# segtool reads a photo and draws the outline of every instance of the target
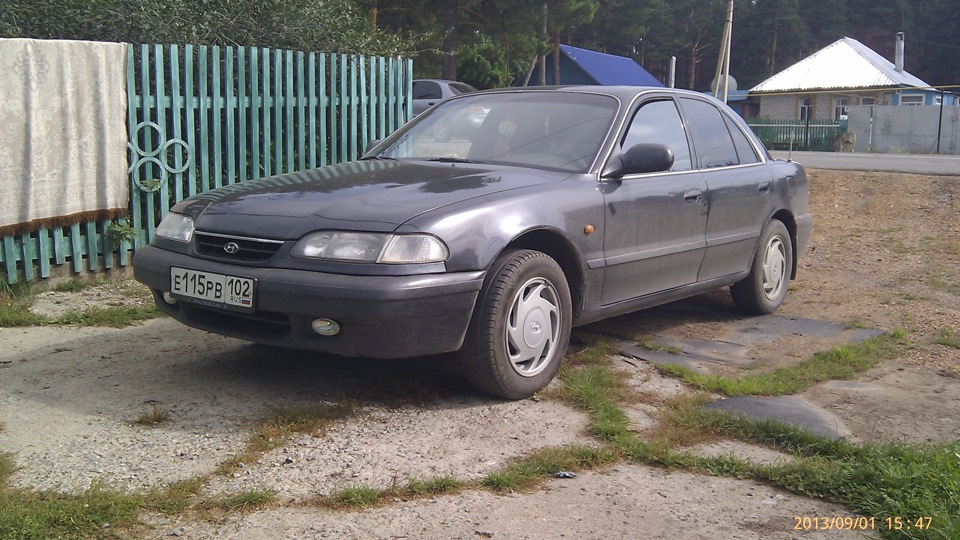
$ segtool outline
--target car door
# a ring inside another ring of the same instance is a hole
[[[760,234],[771,212],[774,189],[773,180],[767,168],[762,164],[757,152],[737,123],[715,103],[702,98],[682,97],[679,100],[687,128],[693,142],[695,156],[708,188],[710,210],[706,228],[706,249],[699,277],[700,282],[741,272],[748,268]]]
[[[690,284],[696,282],[705,247],[705,233],[707,218],[707,188],[702,173],[694,168],[687,136],[675,101],[668,96],[651,98],[640,104],[630,121],[621,142],[621,148],[625,150],[638,143],[664,143],[674,151],[674,166],[667,172],[628,175],[617,179],[605,179],[602,185],[605,197],[604,278],[601,301],[607,305]]]

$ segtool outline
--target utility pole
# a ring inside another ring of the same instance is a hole
[[[716,72],[716,76],[714,80],[712,89],[714,96],[720,98],[720,93],[722,90],[722,100],[727,103],[729,90],[730,53],[732,38],[732,31],[734,0],[728,0],[727,16],[724,25],[723,34]]]

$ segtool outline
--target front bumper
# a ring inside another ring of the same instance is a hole
[[[152,289],[159,310],[189,326],[220,334],[269,345],[324,352],[348,356],[378,358],[403,358],[457,351],[462,345],[484,277],[484,271],[400,276],[357,276],[295,270],[232,265],[196,258],[147,245],[136,252],[133,262],[135,278]],[[188,298],[178,297],[175,304],[166,303],[161,294],[170,291],[170,266],[251,278],[256,279],[254,309],[208,307]],[[311,329],[311,321],[320,317],[335,320],[342,328],[336,336],[320,336]]]

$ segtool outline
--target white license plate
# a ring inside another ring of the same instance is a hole
[[[254,279],[233,276],[210,272],[204,272],[171,266],[171,293],[224,305],[252,308],[254,299]]]

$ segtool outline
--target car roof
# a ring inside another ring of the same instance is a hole
[[[637,95],[644,92],[652,92],[705,97],[704,93],[683,89],[647,86],[613,86],[591,85],[555,85],[553,86],[534,86],[501,88],[481,91],[485,93],[498,92],[556,91],[601,94],[617,97],[628,101]]]

